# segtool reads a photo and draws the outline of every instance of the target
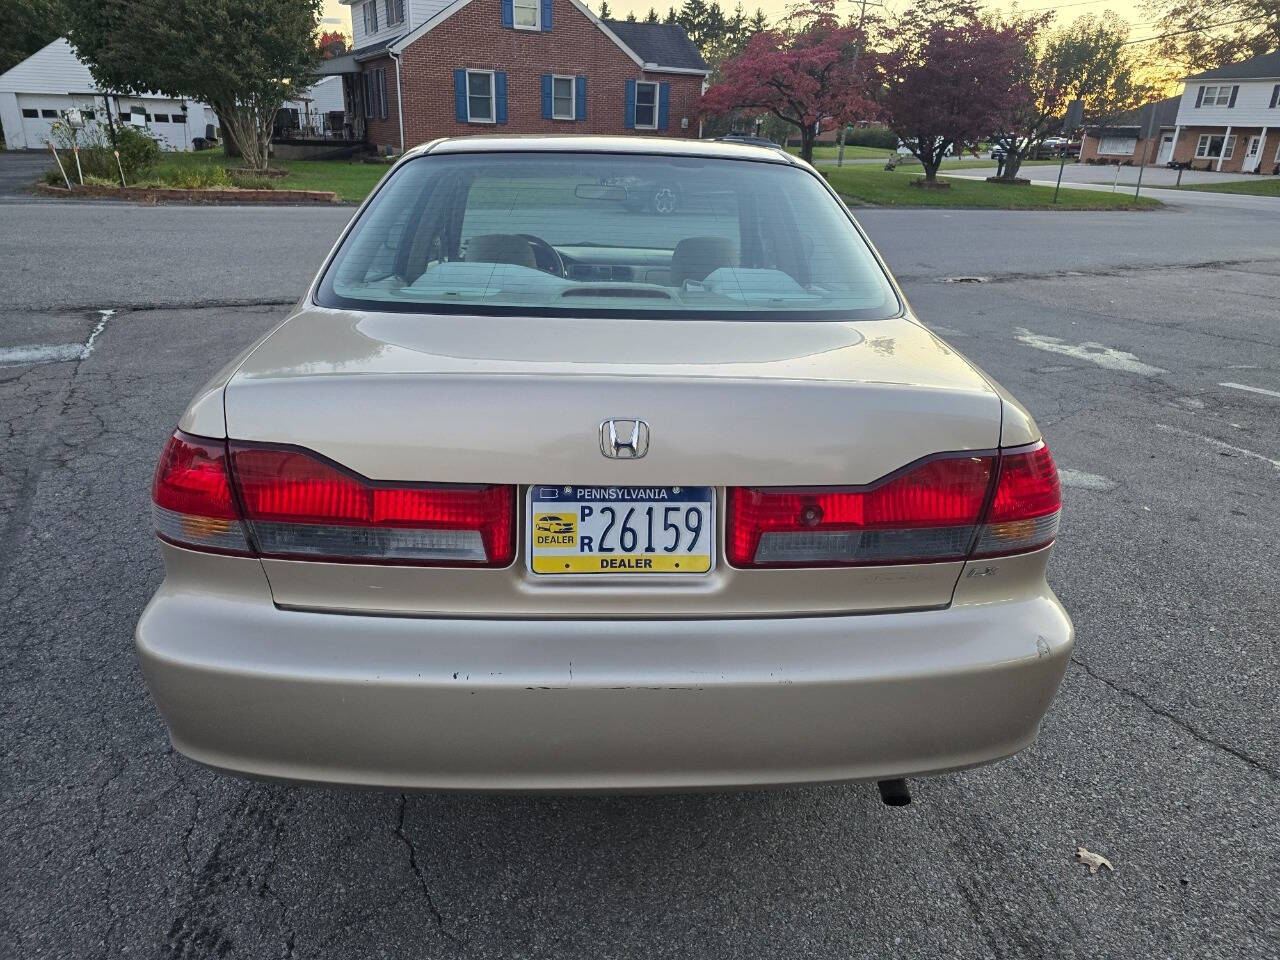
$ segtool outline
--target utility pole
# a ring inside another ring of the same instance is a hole
[[[872,2],[872,0],[859,0],[859,13],[856,25],[860,32],[864,27],[868,8],[883,8],[884,4],[880,2]],[[837,159],[837,167],[842,167],[848,129],[848,123],[842,119],[838,144]],[[861,52],[861,46],[855,47],[853,63],[855,67]]]

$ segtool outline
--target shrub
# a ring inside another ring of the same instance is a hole
[[[230,184],[241,189],[276,189],[280,186],[274,178],[238,173],[230,174]]]
[[[898,147],[898,136],[886,128],[878,127],[868,127],[866,128],[855,128],[848,133],[845,141],[847,145],[872,147],[893,150]]]
[[[57,149],[64,151],[64,164],[69,164],[68,173],[74,177],[75,162],[73,156],[68,156],[75,147],[79,148],[80,167],[86,179],[96,177],[119,183],[119,172],[106,125],[101,122],[88,122],[77,128],[61,120],[51,126],[51,140]],[[131,182],[155,166],[161,160],[161,151],[158,141],[146,132],[127,125],[116,124],[116,143],[126,180]]]
[[[118,125],[116,132],[116,148],[120,154],[120,161],[128,178],[140,175],[154,167],[161,160],[161,150],[158,140],[148,133],[128,125]]]

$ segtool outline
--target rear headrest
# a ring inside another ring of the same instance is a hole
[[[673,251],[671,263],[671,283],[675,286],[682,286],[686,280],[701,281],[716,268],[737,266],[738,261],[737,244],[728,238],[713,236],[701,236],[680,240]]]
[[[474,236],[467,241],[464,259],[473,262],[506,263],[537,269],[537,263],[532,246],[526,238],[516,235],[491,234]]]

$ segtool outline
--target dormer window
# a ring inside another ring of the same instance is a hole
[[[512,0],[513,9],[514,25],[517,29],[539,30],[541,26],[539,17],[540,11],[540,0]]]
[[[377,0],[367,0],[362,6],[362,10],[364,31],[367,35],[372,34],[377,32],[379,28]]]

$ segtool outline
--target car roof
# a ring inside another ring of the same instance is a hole
[[[448,154],[502,152],[525,152],[532,153],[575,152],[735,159],[798,165],[802,162],[776,149],[739,142],[632,136],[573,136],[536,135],[486,135],[444,138],[416,147],[406,152],[405,158],[427,154]]]

